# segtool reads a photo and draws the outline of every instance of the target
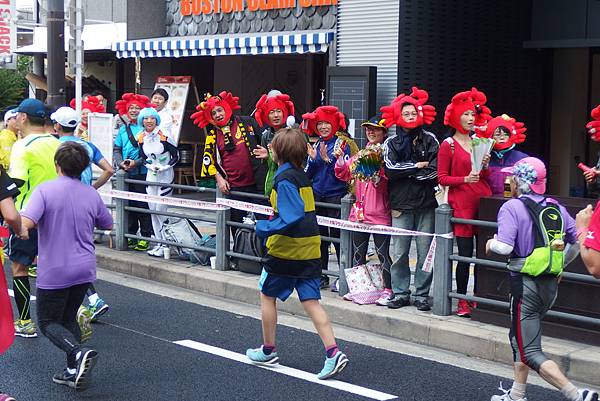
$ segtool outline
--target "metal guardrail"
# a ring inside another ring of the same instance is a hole
[[[472,263],[498,268],[507,269],[506,263],[473,257],[465,257],[453,254],[453,239],[439,236],[437,240],[435,259],[433,293],[434,300],[433,311],[435,315],[447,316],[451,314],[452,299],[462,299],[492,306],[508,309],[510,303],[491,299],[461,294],[452,291],[452,261]],[[498,225],[496,222],[457,218],[452,217],[453,210],[446,203],[436,208],[435,223],[435,233],[440,235],[452,232],[452,224],[469,224],[477,226],[497,229]],[[551,310],[547,313],[548,317],[560,318],[568,321],[582,323],[600,327],[600,319],[596,318]],[[563,277],[581,283],[600,283],[600,280],[588,275],[564,272]]]
[[[193,216],[184,212],[162,212],[130,206],[127,200],[115,198],[114,208],[116,212],[115,242],[117,250],[127,250],[127,239],[143,240],[208,252],[216,256],[216,270],[228,270],[230,266],[229,256],[256,262],[263,261],[258,257],[238,253],[231,251],[231,240],[228,227],[243,228],[253,228],[253,225],[230,221],[231,208],[220,209],[210,212],[213,216]],[[130,234],[126,232],[128,225],[128,212],[162,215],[168,217],[182,218],[213,223],[217,226],[216,249],[204,247],[194,244],[182,244],[169,241]],[[351,232],[346,230],[340,230],[340,238],[333,238],[322,235],[323,240],[333,243],[340,244],[340,270],[323,270],[323,274],[340,278],[339,287],[340,296],[348,293],[345,275],[339,272],[352,266],[352,247]],[[174,184],[169,184],[129,179],[124,171],[118,171],[114,178],[116,189],[122,191],[127,191],[130,184],[149,186],[159,186],[199,193],[215,193],[217,198],[224,197],[218,189]],[[342,219],[348,218],[353,199],[350,195],[343,198],[341,204],[334,204],[315,202],[318,207],[340,210]],[[232,191],[229,195],[254,201],[259,200],[264,204],[269,198],[261,194]],[[177,206],[178,209],[190,209],[183,206]]]

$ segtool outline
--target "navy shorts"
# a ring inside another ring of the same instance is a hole
[[[38,240],[37,229],[33,229],[29,230],[29,240],[23,240],[17,237],[11,229],[9,234],[11,234],[5,247],[6,253],[11,261],[27,266],[31,265],[35,259],[38,253]]]
[[[292,294],[294,289],[297,291],[299,298],[301,302],[309,300],[321,300],[320,287],[320,278],[297,278],[278,276],[269,273],[263,268],[259,283],[259,290],[265,295],[269,297],[278,298],[282,301],[284,301]]]

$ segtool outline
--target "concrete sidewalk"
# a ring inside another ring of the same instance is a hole
[[[512,363],[512,353],[508,340],[507,329],[454,316],[440,317],[428,312],[419,312],[412,306],[396,310],[370,305],[363,306],[342,300],[337,294],[327,290],[322,293],[322,301],[334,323],[386,336],[507,364]],[[98,245],[96,249],[99,268],[126,274],[244,303],[259,305],[258,276],[232,271],[219,271],[185,262],[154,258],[131,251],[119,251]],[[560,365],[571,379],[600,387],[600,347],[596,347],[553,338],[545,337],[543,345],[546,354]],[[281,310],[291,314],[304,315],[303,309],[295,294],[288,302],[278,304]]]

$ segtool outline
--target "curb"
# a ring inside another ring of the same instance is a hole
[[[323,291],[322,302],[333,323],[402,340],[459,353],[472,357],[508,364],[512,364],[512,352],[508,339],[507,329],[454,316],[436,316],[428,312],[419,312],[412,307],[393,310],[372,305],[359,305],[343,300],[334,293]],[[219,271],[182,261],[157,259],[131,251],[119,251],[100,246],[96,248],[98,266],[104,269],[236,301],[259,306],[258,276],[232,271]],[[548,337],[544,337],[544,352],[559,364],[570,379],[600,387],[600,347]],[[278,309],[287,313],[306,316],[295,293],[286,303],[278,303]]]

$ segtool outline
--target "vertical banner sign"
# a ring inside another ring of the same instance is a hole
[[[16,0],[0,0],[0,68],[15,69],[16,67],[16,55],[12,53],[16,46],[16,42],[17,38],[16,33],[16,25],[15,21],[16,17]]]
[[[165,108],[171,115],[173,122],[170,135],[175,144],[177,145],[179,139],[189,90],[191,81],[191,76],[158,76],[154,89],[162,88],[166,91],[169,97],[168,102]]]
[[[113,115],[108,113],[90,113],[88,117],[89,124],[88,131],[89,141],[95,145],[100,151],[109,164],[113,165],[113,143],[114,145]],[[99,176],[101,172],[101,169],[95,165],[93,165],[93,176]],[[105,204],[110,204],[111,200],[109,196],[100,195]],[[110,186],[110,182],[105,185]]]

